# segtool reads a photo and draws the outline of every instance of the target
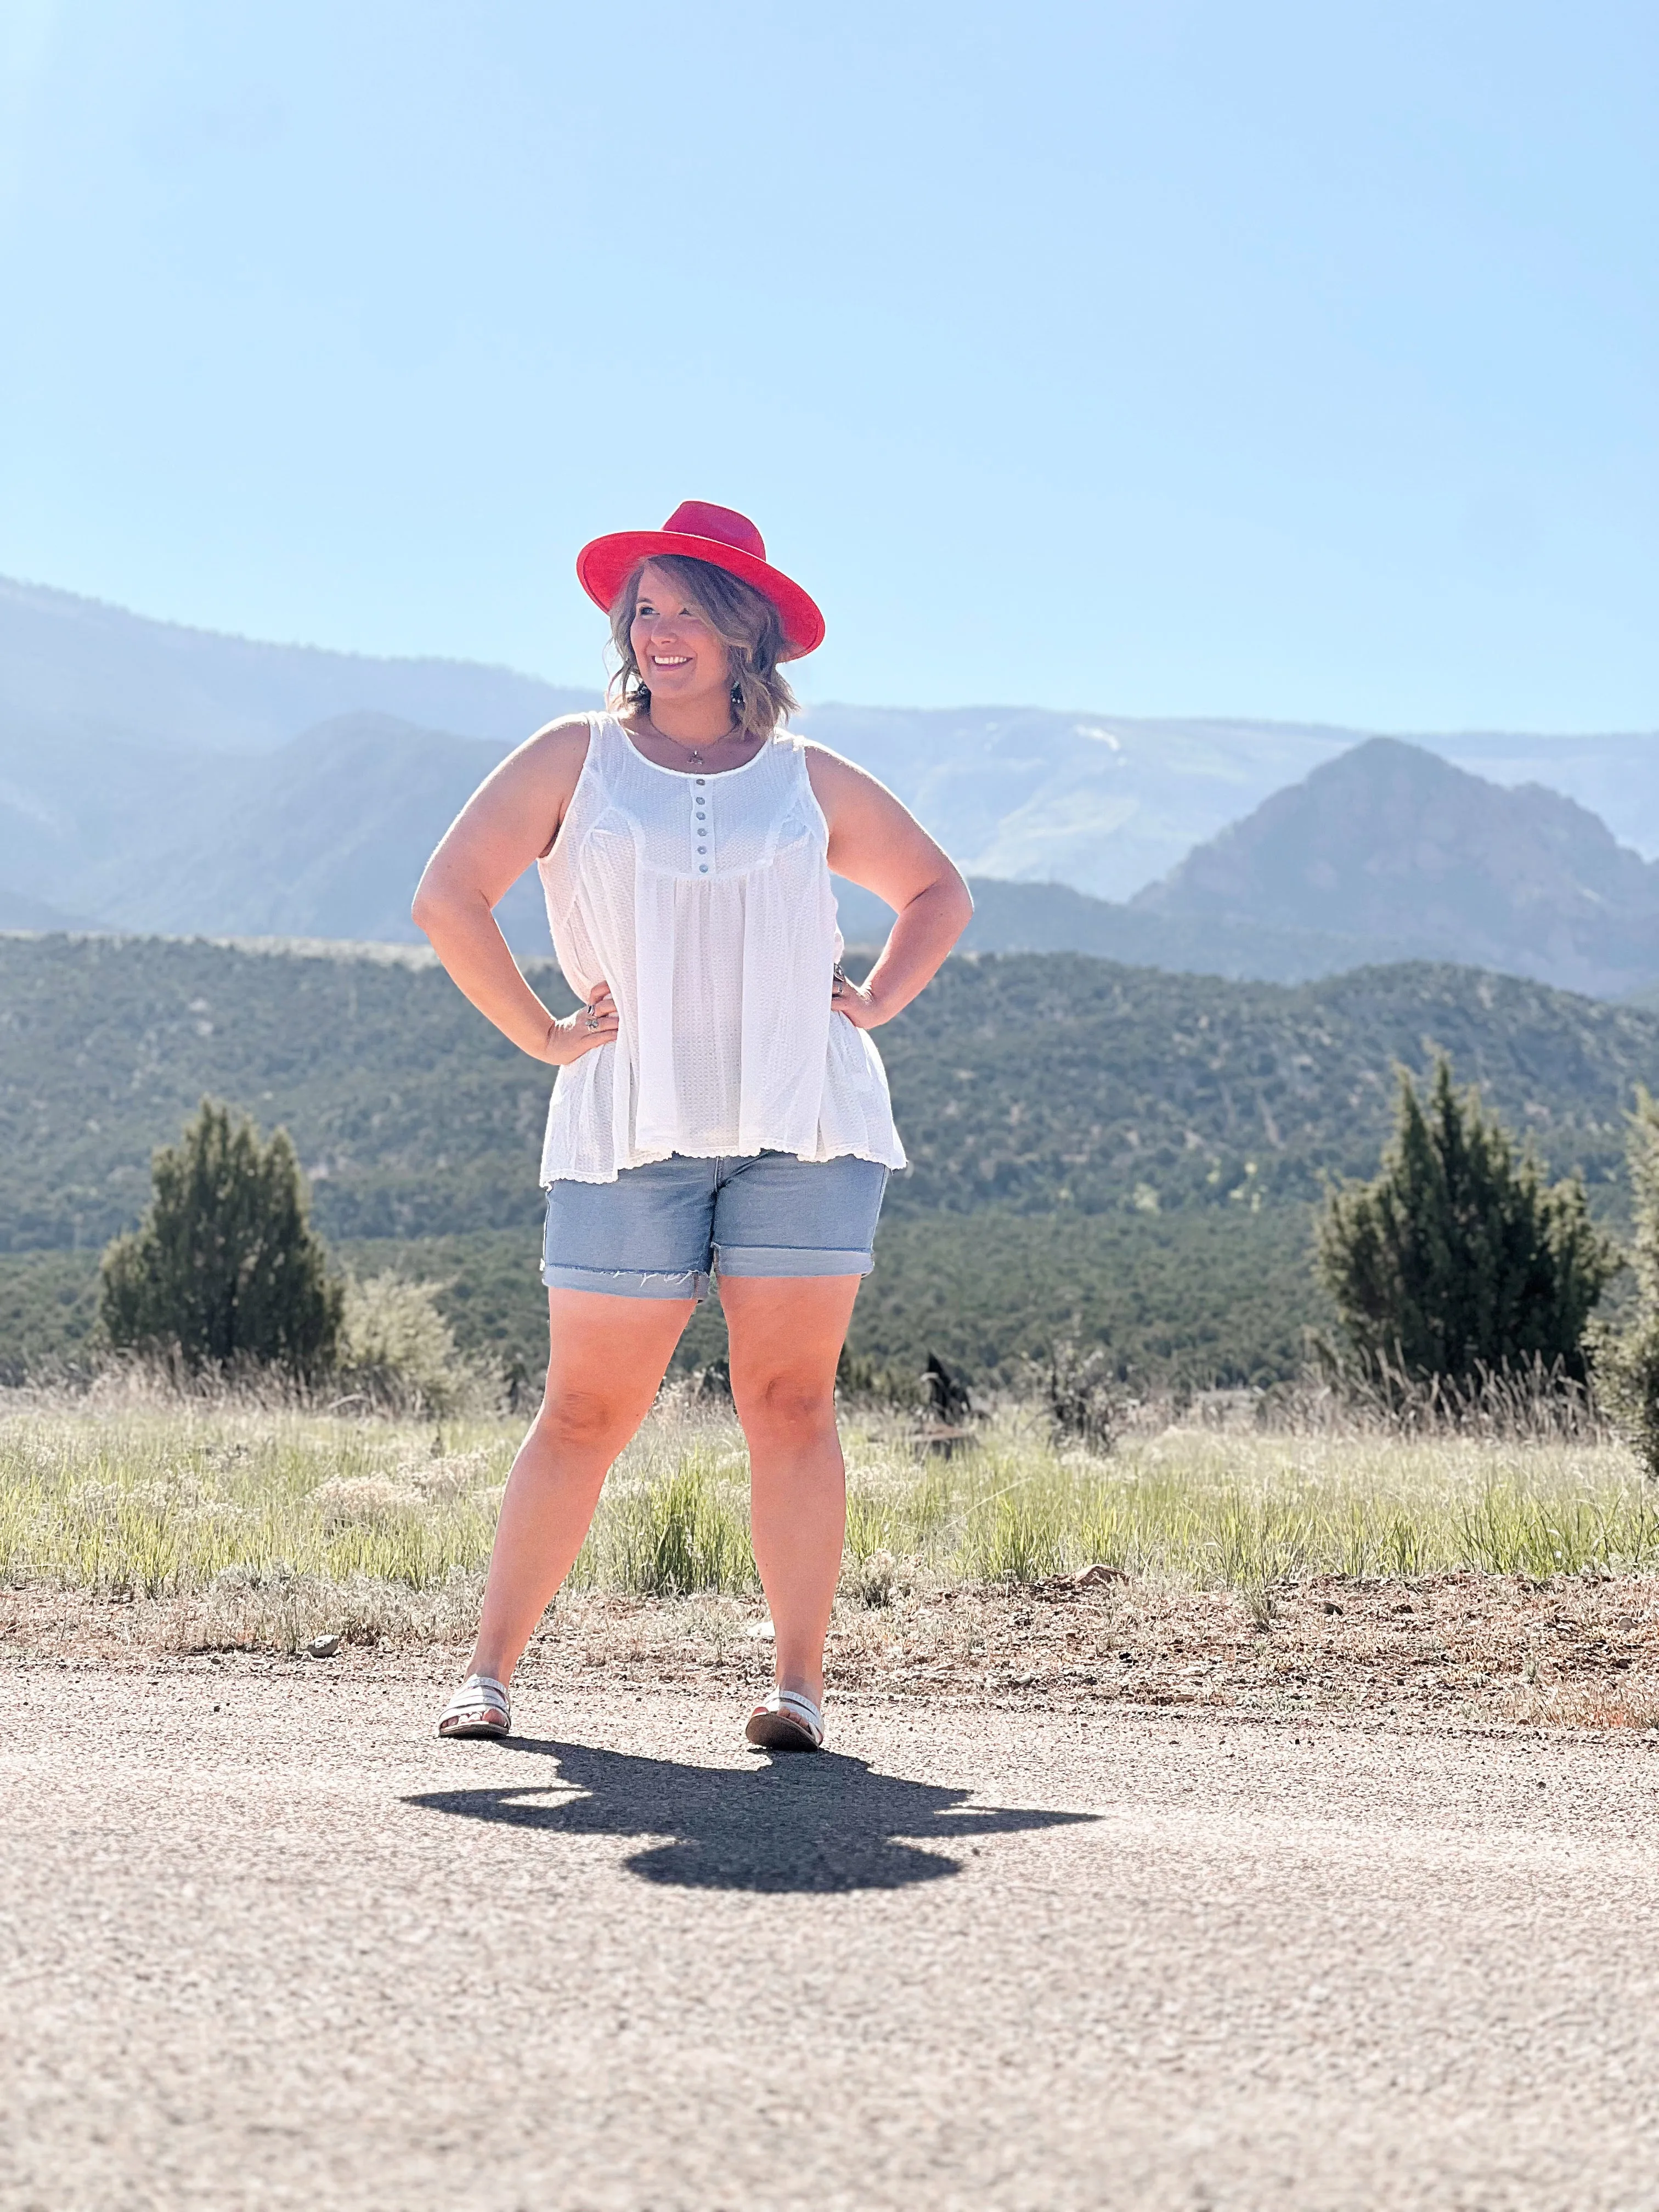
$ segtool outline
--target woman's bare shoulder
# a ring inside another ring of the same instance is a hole
[[[880,788],[879,781],[857,764],[819,741],[803,738],[798,741],[805,756],[808,772],[817,787],[821,778],[826,787],[857,783]]]
[[[573,788],[586,757],[592,731],[592,719],[588,714],[564,714],[544,726],[507,757],[497,774],[507,773],[514,784],[560,790],[567,796]]]
[[[548,759],[574,757],[579,760],[585,756],[592,734],[594,716],[586,712],[562,715],[539,727],[518,750],[518,753],[532,753]]]
[[[549,850],[568,810],[586,761],[591,734],[590,717],[568,714],[549,723],[507,755],[486,778],[464,811],[463,820],[482,830],[508,823],[515,838],[531,835],[537,853]]]
[[[867,770],[817,741],[804,738],[801,743],[809,779],[820,805],[827,806],[833,799],[856,803],[860,799],[874,801],[893,797],[885,786]]]

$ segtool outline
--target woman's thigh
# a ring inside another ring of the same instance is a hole
[[[555,1288],[549,1291],[550,1353],[544,1418],[597,1441],[630,1437],[649,1410],[695,1303],[690,1297],[643,1297]]]
[[[722,1277],[720,1294],[727,1325],[733,1395],[740,1414],[761,1408],[769,1400],[788,1399],[790,1411],[805,1411],[819,1401],[832,1407],[834,1377],[861,1279],[857,1276],[772,1277]]]

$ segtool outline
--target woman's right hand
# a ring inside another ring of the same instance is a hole
[[[608,984],[601,981],[593,989],[585,1005],[580,1006],[571,1016],[552,1020],[543,1058],[554,1066],[569,1065],[597,1048],[617,1040],[620,1018]]]

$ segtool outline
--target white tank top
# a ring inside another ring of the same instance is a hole
[[[580,780],[551,853],[538,864],[555,950],[567,981],[582,997],[608,981],[619,1012],[619,1037],[559,1069],[550,1108],[540,1179],[608,1182],[623,1169],[678,1154],[704,1158],[783,1152],[812,1162],[848,1155],[903,1167],[884,1069],[870,1036],[830,1009],[832,969],[842,949],[827,860],[828,824],[811,789],[801,741],[781,732],[744,766],[721,773],[666,769],[644,758],[612,714],[595,714]]]

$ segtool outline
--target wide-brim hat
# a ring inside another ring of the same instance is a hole
[[[607,613],[635,565],[660,554],[702,560],[727,570],[767,597],[779,611],[787,642],[780,659],[796,659],[811,653],[821,643],[826,629],[823,618],[813,599],[789,577],[767,562],[763,538],[751,520],[735,511],[703,501],[687,501],[676,508],[659,531],[614,532],[589,542],[577,556],[576,573],[586,594]]]

